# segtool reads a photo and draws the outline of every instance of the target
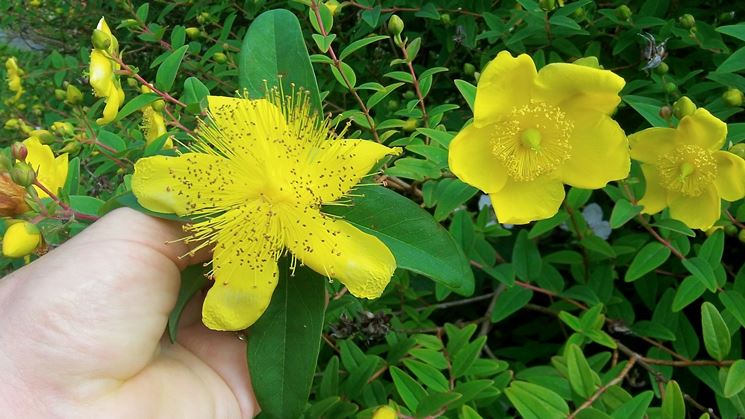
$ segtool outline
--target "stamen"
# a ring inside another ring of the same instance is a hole
[[[687,196],[699,196],[717,177],[717,166],[712,153],[696,145],[682,145],[670,153],[659,157],[657,164],[661,185],[666,189],[681,193]]]

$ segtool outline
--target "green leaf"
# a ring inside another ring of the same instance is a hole
[[[392,366],[390,369],[390,373],[395,387],[401,398],[409,409],[413,411],[416,411],[420,401],[427,396],[427,393],[420,384],[398,367]]]
[[[119,111],[116,117],[116,121],[119,121],[133,113],[154,102],[161,97],[154,93],[145,93],[137,96],[125,104]]]
[[[699,280],[691,276],[688,276],[681,282],[676,291],[671,307],[673,312],[678,312],[699,298],[706,290],[706,286]]]
[[[176,303],[169,315],[168,322],[168,331],[169,337],[172,343],[176,341],[180,318],[186,305],[199,290],[205,287],[208,283],[205,273],[205,269],[200,265],[193,265],[186,268],[181,274],[181,283]]]
[[[271,87],[280,85],[278,75],[281,75],[282,87],[286,93],[292,91],[291,84],[308,91],[313,110],[322,112],[321,100],[312,66],[297,17],[292,13],[283,9],[277,9],[264,12],[255,19],[246,33],[239,55],[239,88],[247,89],[251,98],[260,98],[265,96],[265,82]]]
[[[163,62],[158,68],[156,75],[155,87],[162,91],[169,91],[172,87],[182,61],[188,49],[188,45],[185,45],[173,51]]]
[[[197,114],[201,112],[201,110],[207,107],[207,98],[210,94],[209,90],[200,80],[195,77],[190,77],[185,80],[183,93],[180,100],[187,105],[187,110],[193,114]]]
[[[390,37],[386,35],[377,35],[363,38],[358,40],[351,43],[340,52],[339,59],[342,60],[346,58],[354,52],[370,44]]]
[[[68,166],[68,173],[63,190],[67,195],[76,195],[79,193],[80,173],[80,157],[75,157],[69,161]]]
[[[528,239],[528,234],[526,230],[520,230],[513,248],[513,265],[517,276],[524,281],[534,281],[539,277],[541,270],[541,256],[534,242]]]
[[[438,203],[434,213],[434,217],[437,221],[441,221],[447,218],[451,212],[478,193],[478,189],[464,183],[458,179],[447,179],[451,181],[448,182],[443,191],[439,193]]]
[[[724,386],[723,392],[725,397],[729,398],[734,396],[741,392],[745,387],[745,360],[739,359],[732,364],[728,371]]]
[[[289,259],[285,257],[279,260],[279,281],[269,306],[265,312],[251,328],[251,336],[248,343],[247,356],[252,378],[253,389],[263,414],[270,418],[280,418],[299,417],[304,410],[309,395],[318,356],[324,319],[325,301],[325,280],[322,276],[307,268],[301,267],[295,269],[294,276],[290,276]]]
[[[363,186],[355,189],[350,206],[334,206],[324,207],[324,212],[341,217],[367,233],[373,234],[385,243],[395,256],[399,268],[407,269],[429,277],[463,295],[470,295],[473,291],[474,283],[473,274],[468,260],[450,234],[425,211],[412,201],[390,190],[377,186]]]
[[[423,398],[420,402],[416,412],[418,417],[431,417],[434,415],[444,407],[451,404],[461,398],[461,394],[453,392],[442,392],[440,393],[433,393]]]
[[[651,242],[644,246],[635,256],[626,272],[624,279],[627,282],[631,282],[636,280],[662,265],[669,257],[671,253],[671,250],[658,242]]]
[[[320,398],[327,398],[339,394],[339,356],[333,355],[327,364],[322,376],[319,388],[319,394]]]
[[[484,419],[478,413],[478,412],[469,406],[467,405],[463,405],[459,414],[458,418],[461,419]]]
[[[523,419],[539,419],[562,418],[569,414],[569,408],[565,401],[556,393],[542,386],[536,384],[520,381],[513,381],[509,387],[505,389],[505,393],[517,410]]]
[[[476,94],[476,86],[464,80],[456,79],[454,82],[456,87],[463,97],[473,112],[475,100]]]
[[[745,328],[745,297],[740,292],[733,290],[718,293],[720,300],[724,306],[735,318],[739,322],[741,327]]]
[[[454,354],[452,356],[452,373],[454,377],[459,378],[465,374],[478,357],[486,341],[486,336],[481,336],[472,342],[468,343]]]
[[[433,367],[422,362],[408,359],[403,360],[403,364],[415,375],[419,382],[425,385],[430,389],[436,392],[445,392],[449,390],[448,380],[442,373]]]
[[[599,383],[599,379],[596,374],[591,368],[580,348],[574,344],[569,344],[566,349],[565,356],[567,367],[568,379],[573,390],[581,397],[586,399],[592,395]]]
[[[528,234],[528,239],[532,239],[536,238],[545,233],[551,231],[569,219],[569,214],[565,211],[560,211],[555,215],[548,219],[541,220],[535,223]]]
[[[697,255],[707,261],[711,267],[720,266],[724,248],[724,231],[718,230],[705,239],[703,244],[699,249]]]
[[[640,213],[642,206],[634,205],[626,199],[619,199],[616,203],[612,211],[609,222],[612,228],[615,229],[620,227]]]
[[[126,143],[122,137],[112,132],[100,129],[97,134],[97,141],[119,152],[126,150]],[[105,149],[99,146],[99,148],[107,153],[111,154],[111,151]]]
[[[652,226],[682,234],[689,237],[695,237],[696,233],[685,225],[685,224],[677,220],[673,219],[662,219],[650,225]]]
[[[659,114],[660,107],[663,105],[660,101],[641,96],[626,95],[621,98],[636,111],[654,127],[668,127],[668,122],[663,118]]]
[[[340,62],[341,73],[337,68],[333,66],[331,68],[332,73],[337,80],[340,84],[348,89],[352,89],[356,86],[357,78],[356,74],[350,65],[344,62]]]
[[[613,419],[643,419],[654,395],[653,391],[646,391],[637,395],[617,408],[615,410],[612,414]]]
[[[608,242],[597,236],[593,234],[587,234],[579,243],[584,247],[589,250],[610,258],[616,258],[616,253],[612,246]]]
[[[690,272],[692,276],[703,284],[708,289],[713,292],[717,290],[717,281],[712,268],[707,261],[699,257],[693,257],[695,258],[684,259],[682,262],[685,268]]]
[[[727,326],[717,308],[711,302],[704,302],[701,307],[701,318],[704,344],[706,349],[710,356],[719,361],[723,360],[727,355],[731,348],[731,338]]]
[[[97,215],[104,203],[105,202],[97,198],[84,195],[72,195],[68,197],[70,201],[70,206],[76,211],[84,214],[93,215]]]
[[[738,72],[745,69],[745,46],[730,54],[724,62],[717,67],[716,72],[719,73],[729,73]]]
[[[743,41],[745,41],[745,23],[739,23],[734,25],[729,25],[717,27],[715,30],[718,32],[734,37]]]
[[[665,387],[665,393],[663,399],[661,411],[661,418],[666,419],[685,419],[685,405],[683,395],[679,386],[676,381],[670,380]]]
[[[505,289],[498,297],[491,314],[491,322],[496,323],[506,318],[519,310],[529,303],[533,295],[533,291],[519,286],[513,286],[513,287]]]

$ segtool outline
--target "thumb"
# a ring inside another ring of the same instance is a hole
[[[142,369],[153,357],[166,324],[168,315],[175,303],[180,281],[179,270],[195,260],[178,259],[190,250],[181,242],[171,242],[184,236],[179,224],[153,218],[129,209],[119,209],[105,216],[80,234],[36,261],[10,275],[0,283],[0,303],[5,312],[0,328],[0,350],[21,350],[25,352],[23,358],[50,365],[60,372],[59,377],[92,377],[126,379]],[[45,373],[43,365],[36,365],[34,369]],[[37,352],[35,356],[28,354],[29,350]]]

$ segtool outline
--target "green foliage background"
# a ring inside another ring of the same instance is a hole
[[[265,406],[266,417],[370,417],[378,405],[395,404],[403,417],[495,418],[519,416],[529,418],[664,418],[745,416],[745,366],[741,336],[745,321],[745,206],[741,201],[726,206],[717,231],[695,232],[663,213],[653,217],[641,215],[635,203],[643,191],[637,165],[628,179],[594,192],[572,188],[557,216],[519,228],[496,224],[491,207],[480,205],[481,193],[456,179],[447,168],[447,144],[470,117],[477,72],[501,50],[530,54],[538,66],[592,56],[627,80],[615,118],[628,134],[650,126],[668,126],[660,111],[684,94],[728,123],[729,144],[745,141],[742,109],[721,99],[727,88],[745,90],[745,6],[736,2],[652,1],[521,1],[449,0],[429,1],[360,0],[343,2],[333,13],[311,1],[90,1],[0,1],[0,59],[15,55],[26,72],[21,106],[0,106],[0,123],[19,118],[31,126],[48,129],[54,121],[67,120],[76,127],[73,135],[58,135],[50,146],[71,153],[70,175],[62,196],[77,212],[95,215],[127,202],[116,198],[127,192],[134,160],[158,152],[162,143],[146,147],[140,128],[140,109],[159,97],[139,94],[137,83],[125,86],[127,100],[115,123],[100,128],[94,123],[104,104],[92,96],[86,76],[91,32],[100,16],[105,16],[123,48],[125,61],[149,82],[175,75],[175,83],[157,83],[186,106],[167,104],[171,117],[168,134],[187,143],[208,94],[230,95],[243,86],[238,67],[250,63],[243,40],[253,19],[266,10],[284,8],[297,16],[314,69],[324,109],[344,123],[351,120],[348,137],[374,139],[406,149],[404,156],[380,169],[387,188],[378,201],[396,205],[380,208],[361,203],[357,214],[345,214],[360,223],[407,224],[411,230],[393,229],[392,237],[407,237],[414,252],[378,301],[360,301],[345,293],[337,282],[329,284],[319,359],[288,334],[278,362],[315,363],[308,402],[302,394],[281,406]],[[48,246],[54,248],[88,225],[73,218],[49,217],[39,222]],[[641,31],[666,41],[668,55],[660,68],[645,72],[641,51],[647,46]],[[53,94],[70,83],[85,93],[84,106],[69,106]],[[255,383],[261,400],[279,386],[305,387],[289,374],[267,384]],[[393,12],[403,19],[406,48],[398,47],[386,25]],[[200,289],[200,271],[185,276],[184,299]],[[3,147],[25,138],[23,132],[3,128],[0,133]],[[21,260],[1,260],[6,273],[22,265]],[[449,234],[420,214],[426,209]],[[176,51],[186,53],[180,64],[168,59]],[[3,82],[0,97],[12,96]],[[303,322],[286,310],[287,321]],[[54,202],[41,202],[53,214]],[[305,293],[289,286],[288,295]],[[600,230],[613,229],[606,240]],[[263,366],[271,375],[274,364]]]

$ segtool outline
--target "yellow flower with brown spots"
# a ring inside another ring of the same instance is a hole
[[[653,214],[669,208],[671,217],[684,223],[691,228],[707,230],[721,217],[721,200],[735,201],[745,197],[745,160],[735,154],[721,150],[727,135],[727,125],[703,108],[698,108],[693,114],[683,117],[677,128],[649,128],[629,136],[632,158],[639,161],[646,181],[646,190],[639,204],[644,206],[643,213]]]
[[[382,293],[397,265],[391,251],[377,238],[359,230],[348,222],[325,215],[320,206],[340,200],[371,170],[378,160],[400,151],[370,141],[335,138],[329,122],[310,113],[307,95],[283,98],[275,89],[269,93],[269,99],[256,100],[211,96],[208,100],[211,122],[200,124],[197,137],[188,152],[176,157],[156,156],[138,160],[132,182],[133,192],[144,207],[153,211],[191,216],[195,221],[184,228],[192,235],[186,240],[200,243],[196,248],[213,247],[212,273],[215,283],[208,293],[203,306],[203,322],[210,328],[218,330],[241,330],[253,324],[268,306],[278,278],[277,259],[288,249],[293,255],[293,263],[297,260],[319,273],[339,280],[358,298],[377,298]]]
[[[627,139],[622,129],[610,116],[620,101],[618,94],[625,84],[622,78],[610,71],[577,64],[550,63],[537,72],[533,60],[525,53],[513,58],[509,52],[502,51],[488,65],[479,79],[475,98],[473,123],[462,129],[452,142],[449,149],[449,165],[454,174],[463,181],[489,194],[499,223],[522,224],[555,216],[565,196],[564,184],[586,189],[602,188],[611,180],[623,179],[628,175],[630,163]]]

